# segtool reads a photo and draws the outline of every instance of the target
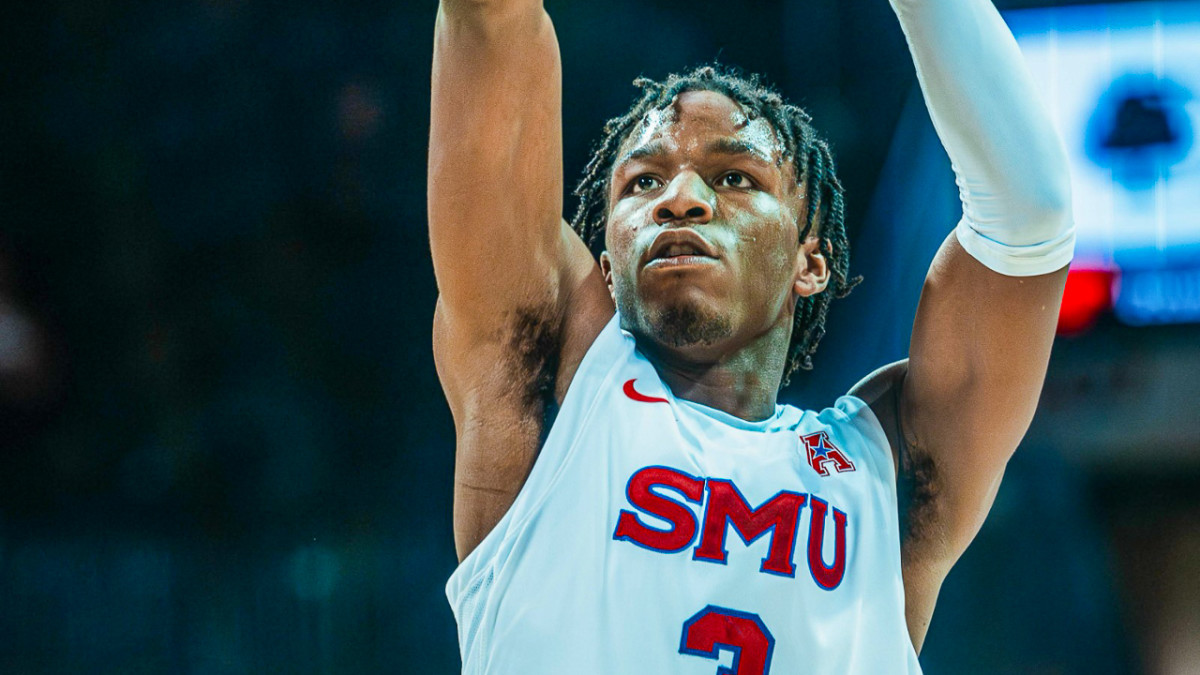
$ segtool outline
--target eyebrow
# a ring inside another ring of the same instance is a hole
[[[761,162],[773,164],[770,157],[760,148],[740,138],[728,137],[721,137],[713,141],[706,147],[706,151],[711,154],[741,156],[748,156]]]
[[[739,138],[729,137],[721,137],[710,142],[705,148],[705,153],[729,156],[743,156],[768,165],[773,164],[769,156],[760,148]],[[628,162],[661,156],[667,152],[664,144],[660,141],[654,141],[635,148],[626,153],[618,159],[616,166],[620,166]]]

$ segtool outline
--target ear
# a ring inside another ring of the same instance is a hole
[[[606,250],[600,253],[599,262],[601,271],[613,302],[615,303],[615,294],[613,282],[613,272],[610,257]]]
[[[822,292],[828,284],[830,273],[828,262],[819,247],[820,241],[818,235],[810,235],[798,248],[796,255],[793,289],[796,294],[801,297],[807,297]]]

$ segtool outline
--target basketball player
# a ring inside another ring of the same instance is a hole
[[[840,189],[828,150],[803,113],[760,84],[711,67],[641,86],[644,94],[627,115],[612,120],[577,192],[583,201],[570,226],[563,218],[559,55],[552,23],[538,0],[442,0],[435,31],[429,188],[430,239],[440,294],[434,320],[434,357],[458,430],[453,531],[461,564],[448,583],[466,673],[676,674],[913,673],[940,585],[985,519],[1008,461],[1030,422],[1043,380],[1073,241],[1065,154],[1033,95],[1014,41],[989,0],[893,0],[933,121],[957,174],[964,210],[928,272],[906,360],[873,372],[831,408],[816,412],[777,404],[777,390],[796,367],[806,367],[821,335],[828,301],[851,287]],[[595,261],[583,237],[604,243]]]

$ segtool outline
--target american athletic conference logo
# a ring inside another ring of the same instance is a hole
[[[799,436],[805,447],[807,462],[818,475],[825,477],[830,475],[826,466],[831,464],[838,473],[854,471],[856,466],[847,458],[843,452],[831,442],[826,431],[821,431]]]

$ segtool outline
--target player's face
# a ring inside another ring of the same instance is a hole
[[[716,92],[683,92],[669,109],[649,114],[620,149],[611,180],[606,248],[600,263],[627,329],[668,346],[737,346],[791,319],[797,297],[823,289],[824,262],[815,251],[815,236],[803,247],[798,239],[798,224],[804,211],[804,195],[797,183],[791,161],[783,161],[783,146],[767,120],[748,118],[737,103]]]

